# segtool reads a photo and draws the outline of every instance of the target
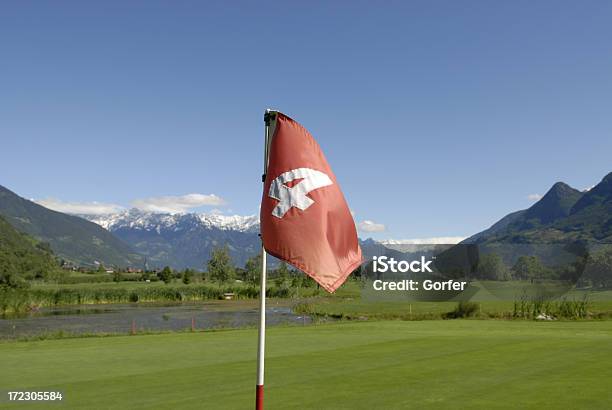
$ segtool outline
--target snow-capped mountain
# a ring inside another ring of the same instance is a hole
[[[80,216],[103,227],[128,244],[136,251],[146,257],[149,267],[161,267],[167,265],[177,269],[190,268],[203,269],[213,248],[227,245],[236,266],[243,266],[247,259],[257,253],[260,248],[258,216],[230,216],[215,214],[200,214],[192,213],[170,214],[147,212],[136,209],[132,209],[117,214],[99,215],[82,215]]]
[[[119,213],[100,215],[80,215],[83,217],[111,231],[123,228],[150,230],[170,229],[179,230],[185,222],[199,224],[203,227],[211,229],[230,230],[241,232],[258,232],[259,228],[259,218],[257,215],[245,216],[235,215],[229,216],[218,214],[177,213],[177,214],[156,213],[143,211],[134,208]]]

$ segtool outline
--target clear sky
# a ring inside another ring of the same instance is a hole
[[[243,214],[257,214],[261,191],[263,112],[266,107],[276,108],[295,118],[311,131],[327,155],[358,222],[371,221],[370,231],[360,235],[395,239],[470,235],[489,226],[507,213],[528,207],[556,181],[562,180],[579,189],[590,187],[612,170],[612,3],[603,1],[496,1],[298,2],[14,1],[0,4],[0,183],[28,198],[82,206],[95,201],[112,207],[177,202],[178,209]]]

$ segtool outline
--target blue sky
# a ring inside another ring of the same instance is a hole
[[[26,197],[66,204],[95,202],[119,206],[173,204],[181,209],[244,214],[257,213],[261,192],[262,114],[265,107],[275,107],[297,119],[313,133],[326,153],[358,222],[371,221],[383,232],[363,232],[359,235],[395,239],[471,235],[512,211],[529,207],[531,195],[542,194],[559,179],[581,190],[596,183],[612,169],[612,47],[612,2],[517,1],[509,2],[466,1],[354,2],[97,2],[12,2],[0,5],[0,137],[2,144],[0,183]]]

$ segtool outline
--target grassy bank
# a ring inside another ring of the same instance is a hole
[[[67,305],[148,302],[170,302],[214,300],[223,298],[223,294],[232,293],[235,299],[254,299],[259,297],[259,287],[244,283],[234,282],[224,284],[212,282],[200,282],[184,284],[176,280],[170,284],[159,282],[117,282],[66,284],[37,283],[24,290],[0,293],[0,313],[21,312],[38,308]],[[386,300],[375,299],[363,294],[363,283],[350,279],[332,295],[314,287],[303,287],[277,286],[270,280],[267,292],[267,297],[290,299],[297,313],[323,318],[358,320],[385,320],[389,319],[420,320],[448,318],[448,314],[457,308],[458,300],[438,301],[419,301],[402,299]],[[479,318],[506,319],[522,318],[531,319],[541,312],[565,319],[603,319],[612,318],[612,291],[571,291],[556,298],[542,300],[535,296],[525,298],[523,282],[474,282],[478,290],[471,298],[473,308],[470,316]]]
[[[0,291],[0,313],[7,313],[25,311],[43,307],[68,305],[120,303],[198,301],[222,299],[226,294],[233,294],[233,299],[253,299],[259,297],[259,287],[240,283],[223,284],[219,283],[207,283],[183,284],[176,282],[172,284],[136,282],[94,283],[70,285],[44,284],[38,284],[26,289]],[[286,298],[298,295],[312,296],[318,292],[316,288],[293,289],[285,287],[270,286],[267,290],[267,296],[275,298]]]
[[[373,302],[347,298],[313,298],[296,305],[294,310],[298,313],[312,315],[323,319],[327,317],[334,319],[359,320],[431,320],[447,318],[449,313],[457,309],[459,303],[454,301],[440,302],[389,302],[383,301]],[[560,319],[612,319],[612,301],[589,301],[584,315],[570,311],[562,311],[568,305],[582,304],[581,300],[570,299],[565,302],[561,300],[538,306],[538,303],[530,303],[526,306],[515,306],[515,302],[509,301],[490,301],[472,302],[475,308],[470,317],[485,319],[533,319],[540,312],[536,309]]]
[[[479,283],[474,283],[479,289],[470,300],[474,308],[471,316],[483,319],[532,319],[540,313],[544,313],[565,319],[605,319],[612,318],[612,291],[570,291],[555,298],[541,299],[537,295],[525,297],[522,283],[512,282],[493,282]],[[447,318],[449,313],[458,308],[458,300],[438,301],[417,301],[398,298],[394,300],[375,299],[362,296],[359,286],[356,282],[349,282],[333,296],[325,295],[304,300],[295,306],[296,312],[324,318],[355,320],[387,320],[391,319],[408,320],[426,320]],[[495,292],[491,293],[492,288]]]
[[[612,377],[612,321],[577,322],[487,321],[459,321],[411,322],[395,321],[333,324],[305,327],[268,329],[266,408],[275,409],[343,408],[360,409],[385,408],[610,408],[612,404],[607,381]],[[253,401],[257,331],[248,330],[176,334],[0,343],[0,385],[7,389],[22,389],[42,391],[62,390],[66,396],[65,408],[200,408],[239,409],[252,407]]]

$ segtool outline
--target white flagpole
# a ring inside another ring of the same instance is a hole
[[[256,386],[256,410],[263,410],[264,378],[265,348],[265,330],[266,314],[265,310],[266,306],[266,263],[267,255],[262,242],[262,266],[260,288],[260,315],[258,341],[257,385]],[[264,173],[262,179],[264,183],[268,165],[269,132],[271,117],[271,110],[267,109],[264,115],[265,129],[264,152]]]
[[[256,390],[256,410],[263,410],[264,377],[265,349],[265,328],[266,316],[265,312],[266,304],[265,300],[266,296],[266,252],[262,245],[262,268],[260,294],[260,313],[258,345],[257,383]]]

